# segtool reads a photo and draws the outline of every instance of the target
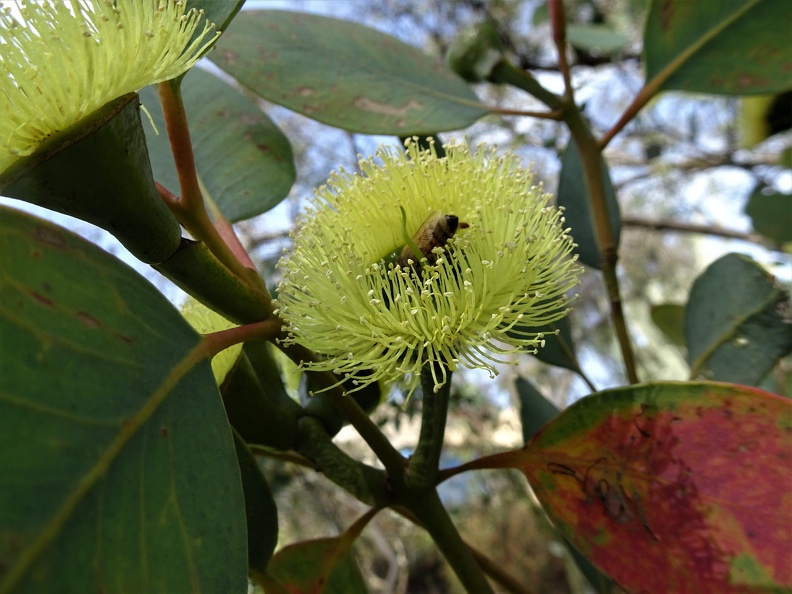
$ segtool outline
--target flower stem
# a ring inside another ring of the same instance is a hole
[[[203,242],[216,257],[231,271],[241,279],[260,290],[262,283],[252,281],[252,276],[258,276],[255,270],[245,267],[223,239],[208,215],[198,180],[190,135],[180,88],[180,80],[170,80],[157,85],[173,156],[179,180],[181,198],[177,200],[169,197],[160,190],[160,194],[182,224],[196,240]]]
[[[422,420],[418,443],[414,452],[410,459],[405,475],[405,483],[409,489],[422,489],[433,487],[436,483],[439,470],[439,464],[442,448],[450,395],[451,379],[451,372],[446,370],[446,381],[435,394],[434,392],[435,382],[431,367],[427,366],[421,371],[422,399]],[[429,365],[440,366],[444,363],[433,362]]]
[[[255,265],[239,239],[233,227],[223,214],[215,202],[210,196],[205,196],[208,208],[215,227],[220,235],[236,257],[246,268],[255,269]],[[263,280],[257,274],[256,278]]]
[[[419,521],[428,532],[459,579],[465,590],[471,594],[493,594],[493,590],[477,562],[474,556],[461,537],[434,488],[430,488],[414,495],[409,500],[401,502]]]
[[[490,76],[489,80],[494,83],[499,84],[507,84],[523,90],[534,96],[552,110],[564,109],[566,103],[563,98],[546,89],[529,73],[518,68],[506,60],[502,60],[493,70]]]
[[[628,380],[632,384],[638,383],[636,364],[624,314],[616,268],[618,252],[608,214],[602,171],[600,163],[602,157],[597,142],[577,108],[573,108],[566,111],[564,118],[580,153],[591,208],[604,279],[609,298],[615,331],[620,346]]]
[[[341,387],[337,385],[326,392],[332,402],[344,415],[346,419],[358,432],[371,448],[383,464],[390,475],[401,476],[404,471],[406,462],[403,456],[396,450],[388,439],[355,400],[347,395]],[[273,342],[296,364],[315,360],[316,355],[306,348],[298,344],[284,345],[282,340],[287,336],[283,332],[280,337]],[[338,383],[337,377],[330,372],[310,372],[321,387],[328,387]]]
[[[387,489],[387,476],[383,471],[369,466],[350,457],[334,444],[319,420],[306,415],[298,421],[297,451],[313,463],[318,471],[323,473],[332,481],[366,504],[379,507],[388,505],[391,497]]]

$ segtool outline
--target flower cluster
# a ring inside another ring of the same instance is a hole
[[[300,222],[292,253],[279,263],[284,275],[277,302],[281,316],[288,322],[289,339],[320,353],[323,360],[303,363],[305,369],[329,370],[361,387],[375,381],[404,379],[411,391],[418,385],[422,368],[430,362],[436,389],[446,381],[446,369],[454,370],[458,363],[496,373],[496,364],[506,362],[506,355],[522,351],[534,351],[544,343],[536,328],[563,317],[568,311],[568,292],[576,283],[580,268],[572,254],[574,244],[564,227],[562,213],[549,204],[551,197],[536,186],[516,156],[479,148],[473,155],[465,143],[453,143],[446,147],[447,156],[439,157],[433,147],[424,151],[411,139],[405,153],[382,147],[374,159],[360,161],[361,175],[339,171],[316,194]],[[437,241],[432,254],[420,264],[398,264],[395,256],[432,214],[438,212],[459,217],[458,231],[445,241]]]
[[[32,154],[43,140],[67,128],[115,98],[149,85],[176,77],[190,68],[219,33],[206,21],[200,34],[194,35],[203,18],[202,11],[188,10],[184,0],[73,0],[69,3],[57,0],[22,3],[19,7],[19,17],[15,17],[9,4],[0,8],[0,114],[0,173],[22,156]]]

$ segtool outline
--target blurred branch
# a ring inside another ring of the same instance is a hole
[[[330,371],[323,372],[307,371],[325,391],[328,397],[354,427],[381,461],[390,474],[400,476],[403,472],[406,462],[403,456],[397,451],[375,423],[353,398],[347,395],[337,377]],[[316,356],[313,352],[299,344],[284,344],[287,334],[284,330],[273,343],[279,348],[298,366],[302,363],[316,360]]]
[[[317,465],[306,457],[296,452],[288,451],[278,451],[268,447],[255,444],[247,444],[251,452],[256,456],[271,458],[294,464],[315,470]]]
[[[548,0],[547,4],[549,13],[554,42],[558,53],[558,66],[564,81],[564,96],[567,102],[573,103],[574,99],[569,66],[566,53],[566,16],[564,11],[564,7],[561,0]]]
[[[494,107],[489,108],[492,113],[496,113],[500,115],[513,115],[538,118],[543,119],[555,120],[558,121],[562,119],[562,110],[554,110],[547,112],[540,112]]]
[[[444,438],[450,394],[452,371],[440,369],[446,364],[439,362],[431,362],[421,370],[422,404],[422,419],[419,440],[414,452],[410,459],[404,478],[406,485],[412,489],[425,489],[435,486]],[[437,389],[435,385],[435,375],[444,377],[445,382]]]
[[[532,594],[533,591],[519,582],[514,576],[504,571],[501,564],[490,558],[466,541],[468,547],[476,560],[483,570],[490,578],[508,591],[513,594]]]
[[[564,119],[579,150],[593,215],[593,222],[599,247],[602,271],[611,309],[614,328],[621,351],[625,370],[629,383],[634,384],[639,382],[634,352],[627,327],[616,269],[618,251],[608,215],[601,161],[601,150],[578,108],[566,110]]]
[[[622,220],[623,226],[643,228],[659,231],[667,230],[685,233],[691,233],[707,235],[739,240],[748,242],[758,244],[764,247],[772,247],[772,244],[767,241],[767,239],[758,234],[748,233],[732,230],[716,226],[694,224],[665,220],[657,220],[636,216],[624,216]]]
[[[271,233],[262,234],[252,238],[249,241],[249,250],[252,251],[266,244],[289,238],[291,231],[292,230],[289,229]]]

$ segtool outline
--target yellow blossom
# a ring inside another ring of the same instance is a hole
[[[319,189],[299,224],[293,252],[280,263],[284,276],[277,301],[280,313],[289,325],[290,339],[319,353],[324,360],[304,363],[305,369],[330,370],[361,387],[375,381],[404,379],[410,391],[416,387],[425,364],[432,362],[436,390],[446,381],[446,369],[454,370],[459,363],[496,374],[496,364],[506,362],[506,355],[522,351],[533,352],[543,344],[542,335],[531,330],[563,317],[568,311],[568,291],[578,283],[579,268],[561,211],[549,204],[551,197],[536,186],[515,155],[497,156],[493,149],[479,148],[474,155],[464,142],[449,144],[446,157],[438,157],[434,149],[421,150],[415,141],[408,141],[406,153],[382,147],[374,159],[360,161],[361,175],[342,171],[331,176],[328,185]],[[432,212],[456,215],[463,224],[444,246],[434,247],[434,264],[425,259],[421,266],[399,265],[388,255],[401,249]]]
[[[115,98],[149,85],[176,77],[191,67],[210,43],[219,35],[211,24],[204,22],[202,33],[192,39],[203,18],[202,11],[188,10],[186,1],[162,0],[46,0],[37,2],[24,2],[18,5],[20,17],[15,17],[9,4],[0,9],[0,163],[0,173],[20,158],[33,153],[42,141],[74,124]]]

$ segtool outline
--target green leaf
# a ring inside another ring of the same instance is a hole
[[[601,269],[600,251],[595,228],[593,223],[594,219],[585,175],[579,151],[574,141],[570,141],[561,158],[562,163],[558,187],[557,204],[565,208],[566,223],[571,229],[571,235],[578,246],[577,250],[581,261],[592,268]],[[615,242],[618,248],[621,223],[620,212],[606,162],[602,158],[601,166],[605,187],[605,196],[609,218]]]
[[[248,563],[251,568],[260,572],[264,572],[277,544],[278,534],[278,510],[268,483],[259,468],[256,459],[238,433],[234,432],[233,436],[240,469],[244,494],[247,523],[248,547]]]
[[[781,155],[779,159],[779,164],[788,169],[792,169],[792,147],[787,147],[781,151]]]
[[[199,347],[201,338],[153,286],[121,262],[73,234],[50,223],[7,208],[0,208],[0,338],[0,544],[0,593],[54,592],[244,592],[247,574],[243,493],[233,442],[210,367]]]
[[[647,85],[657,85],[659,90],[680,90],[728,95],[769,94],[792,88],[792,45],[789,41],[789,31],[792,20],[792,3],[785,0],[723,0],[719,1],[657,0],[652,3],[646,23],[644,42]]]
[[[446,61],[451,69],[465,80],[471,83],[478,83],[487,80],[491,75],[494,69],[504,58],[505,50],[496,24],[490,19],[470,26],[459,31],[449,47],[447,52]]]
[[[545,327],[537,328],[537,331],[545,331],[545,346],[539,349],[535,356],[536,358],[545,363],[565,368],[576,372],[580,372],[579,364],[577,360],[574,343],[572,337],[569,317],[566,316],[558,320],[549,324]],[[553,333],[558,329],[558,334]]]
[[[577,48],[585,50],[596,50],[605,53],[613,53],[623,48],[629,41],[628,37],[611,29],[611,28],[605,25],[593,24],[572,24],[567,27],[567,38],[570,44]]]
[[[181,90],[188,117],[198,175],[206,190],[206,196],[217,205],[225,218],[233,222],[253,217],[274,207],[286,197],[295,179],[295,171],[290,144],[283,134],[261,109],[231,86],[205,71],[196,68],[191,70],[182,82]],[[179,194],[179,184],[156,89],[148,87],[140,92],[142,101],[151,114],[160,134],[156,135],[149,125],[145,127],[153,171],[155,179],[174,193]]]
[[[405,135],[430,133],[467,127],[488,112],[462,80],[422,52],[390,36],[354,23],[316,15],[268,10],[243,12],[219,41],[218,49],[208,57],[243,85],[260,96],[326,124],[361,133]]]
[[[315,378],[309,374],[305,374],[301,383],[300,398],[306,414],[320,420],[329,436],[334,436],[349,422],[341,410],[334,404],[331,396],[326,393],[314,393],[322,387],[317,384]],[[367,414],[371,414],[383,400],[383,391],[379,382],[373,382],[360,389],[349,394]],[[351,390],[357,388],[357,380],[347,379],[341,384],[345,388]],[[358,377],[364,377],[368,374],[362,373]]]
[[[269,382],[262,384],[250,361],[247,352],[244,352],[222,388],[223,400],[230,423],[246,442],[263,445],[280,450],[288,450],[294,448],[297,425],[297,411],[280,406],[283,398],[288,400],[279,376],[271,376]]]
[[[744,210],[745,214],[751,218],[754,230],[777,243],[781,244],[792,241],[792,194],[782,193],[763,187],[758,187],[751,195]]]
[[[515,382],[520,404],[520,412],[523,440],[526,443],[548,422],[557,416],[561,410],[556,405],[544,397],[540,391],[529,381],[519,376]]]
[[[652,321],[669,339],[674,344],[681,347],[685,347],[684,321],[685,311],[685,307],[682,305],[668,303],[652,306],[650,313]]]
[[[312,594],[320,591],[324,594],[365,594],[367,590],[361,573],[345,539],[341,538],[324,538],[315,540],[301,542],[285,547],[277,552],[270,562],[268,570],[269,575],[284,585],[290,594]]]
[[[792,517],[789,487],[792,483],[792,439],[792,401],[744,386],[706,383],[655,383],[607,391],[579,400],[537,434],[524,450],[500,456],[523,470],[539,500],[563,534],[628,592],[718,594],[782,591],[792,589],[792,566],[788,561],[792,540],[792,524],[780,519]]]
[[[777,361],[792,350],[792,324],[785,320],[784,312],[788,307],[789,296],[773,283],[772,277],[750,258],[735,254],[729,254],[712,263],[694,282],[685,312],[685,335],[692,378],[701,377],[750,385],[757,385]]]
[[[556,366],[571,370],[577,373],[581,371],[576,355],[574,342],[572,337],[569,316],[564,316],[558,320],[542,326],[532,327],[515,326],[515,331],[506,331],[509,336],[522,336],[522,332],[531,332],[544,333],[545,345],[539,349],[534,356],[539,360],[547,364]]]
[[[295,399],[291,397],[289,391],[293,390],[294,398],[298,397],[297,393],[300,381],[298,373],[299,369],[284,353],[270,344],[260,341],[246,342],[243,349],[253,368],[260,384],[267,387],[267,395],[281,408],[294,415],[302,415],[302,408]],[[292,376],[297,376],[296,382]],[[290,384],[294,380],[296,385]]]
[[[189,7],[204,11],[205,18],[210,22],[215,24],[220,32],[224,31],[234,17],[242,7],[246,0],[190,0]]]
[[[205,306],[193,298],[189,298],[182,306],[181,312],[184,317],[197,332],[204,334],[220,331],[236,327],[234,323],[229,321],[213,310]],[[213,374],[217,384],[221,385],[234,366],[242,350],[242,344],[236,344],[213,357],[211,363]]]
[[[549,19],[549,10],[546,2],[542,2],[534,11],[533,13],[531,22],[533,27],[538,27],[546,23]]]

